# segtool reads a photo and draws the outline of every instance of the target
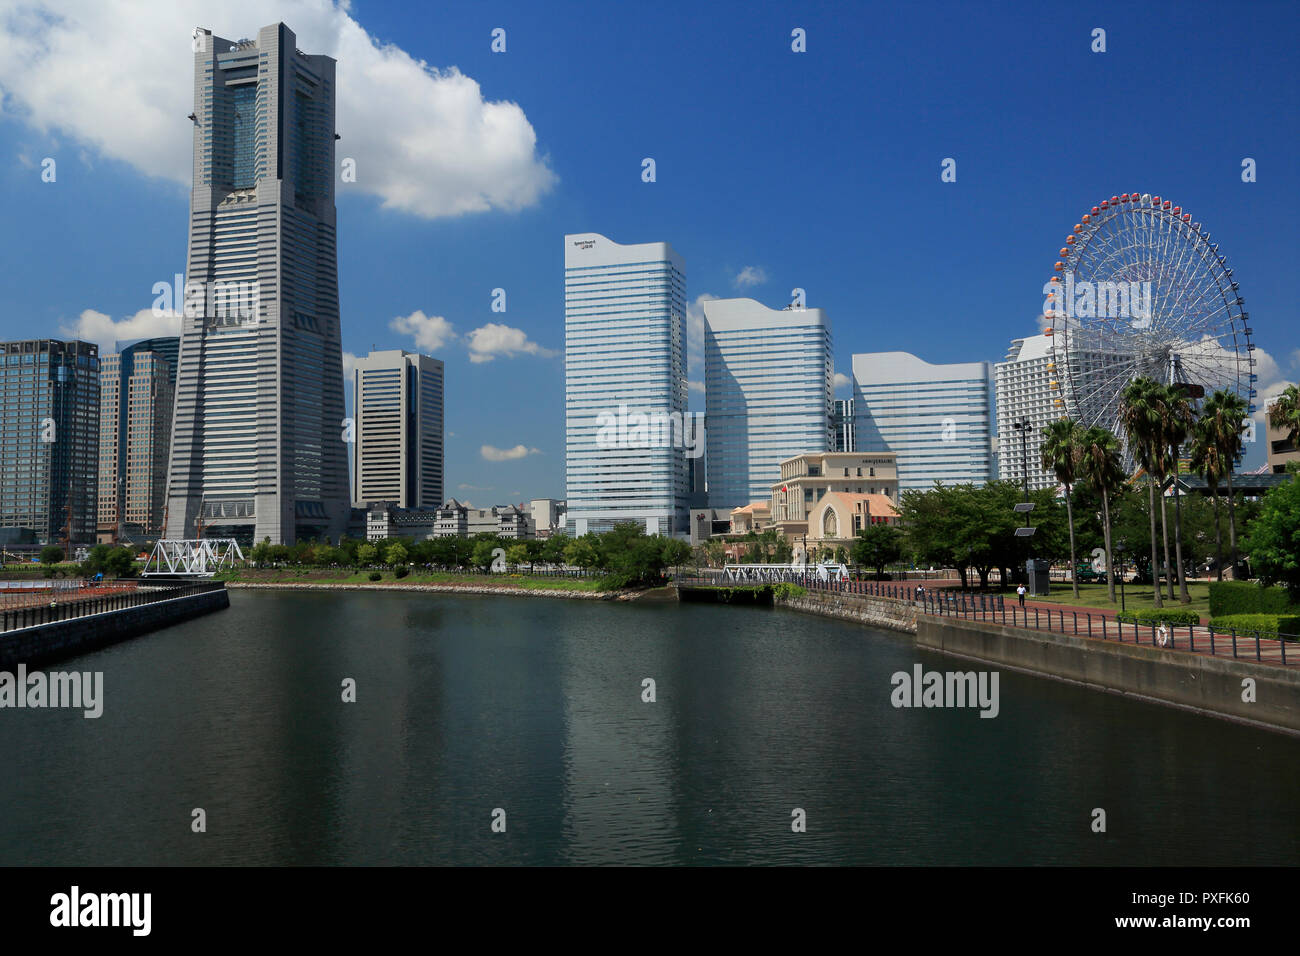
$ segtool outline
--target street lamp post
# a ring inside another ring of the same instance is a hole
[[[1024,503],[1016,506],[1016,510],[1027,515],[1034,508],[1029,499],[1028,464],[1027,451],[1027,438],[1032,426],[1028,419],[1024,418],[1011,424],[1011,428],[1020,433],[1022,449],[1022,481],[1024,497]],[[1029,571],[1028,564],[1032,556],[1032,550],[1030,542],[1026,540],[1025,565],[1026,580],[1029,584],[1028,575]],[[1017,536],[1028,538],[1032,536],[1034,530],[1030,527],[1016,529]]]

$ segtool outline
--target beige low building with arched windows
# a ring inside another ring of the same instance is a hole
[[[796,456],[781,462],[781,481],[773,485],[770,508],[771,522],[794,547],[796,555],[802,555],[805,537],[809,548],[848,547],[860,529],[871,523],[897,524],[898,479],[895,454],[888,452],[824,452]]]

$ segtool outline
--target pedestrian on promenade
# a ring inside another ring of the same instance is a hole
[[[1157,641],[1160,647],[1164,647],[1168,645],[1170,635],[1169,630],[1166,624],[1162,622],[1157,631]]]
[[[1017,587],[1017,593],[1019,605],[1021,608],[1025,607],[1026,587],[1022,584]]]

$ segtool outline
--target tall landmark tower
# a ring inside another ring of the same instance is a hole
[[[230,536],[249,542],[292,543],[314,537],[335,539],[345,528],[349,505],[337,269],[334,193],[335,60],[298,51],[293,33],[282,23],[261,28],[255,40],[230,41],[205,30],[194,31],[194,157],[185,299],[167,487],[166,534],[171,538]]]

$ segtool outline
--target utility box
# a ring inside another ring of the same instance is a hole
[[[1028,591],[1031,596],[1042,596],[1050,594],[1050,563],[1043,559],[1029,559],[1026,563],[1026,567],[1028,583]]]

